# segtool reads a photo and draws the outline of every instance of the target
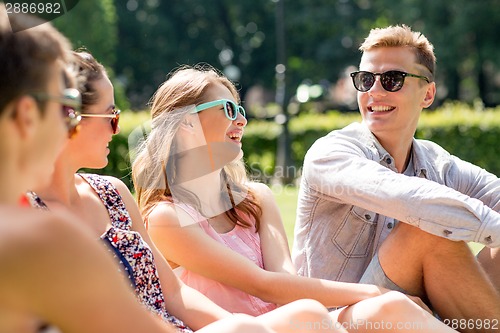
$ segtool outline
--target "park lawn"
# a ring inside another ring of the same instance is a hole
[[[298,188],[294,186],[285,186],[275,185],[271,187],[277,202],[280,211],[287,236],[289,245],[291,250],[293,243],[293,236],[296,213],[297,202],[298,194]],[[480,244],[476,243],[468,243],[474,254],[477,254],[484,246]]]
[[[285,229],[287,236],[290,249],[292,248],[293,242],[294,227],[296,215],[296,211],[298,194],[298,187],[293,186],[289,186],[273,185],[271,188],[273,192],[277,202]]]

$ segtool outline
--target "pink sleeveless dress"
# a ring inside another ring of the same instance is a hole
[[[223,308],[232,313],[243,313],[256,316],[266,313],[277,308],[276,304],[269,303],[265,302],[258,298],[238,289],[218,282],[180,267],[173,270],[185,284],[199,291]],[[194,221],[199,221],[200,226],[208,236],[232,250],[251,260],[260,268],[265,269],[260,244],[260,238],[254,227],[246,228],[237,225],[230,231],[224,234],[220,234],[212,228],[207,219],[199,214],[195,209],[189,206],[181,204],[176,204],[177,207],[182,209],[193,218]],[[214,269],[217,269],[217,263],[214,263]],[[248,281],[249,285],[253,281]]]

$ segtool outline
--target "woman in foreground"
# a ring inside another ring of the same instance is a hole
[[[78,224],[75,216],[63,212],[56,214],[20,206],[26,204],[23,193],[36,186],[40,186],[50,178],[55,160],[68,136],[74,134],[79,119],[76,113],[80,105],[78,90],[70,89],[69,75],[66,71],[70,43],[48,23],[43,24],[31,16],[12,14],[7,17],[4,5],[0,3],[0,179],[2,185],[0,193],[0,332],[44,332],[51,324],[57,326],[65,333],[112,332],[176,332],[173,328],[153,316],[136,301],[121,275],[114,267],[113,260],[93,238],[89,232]]]

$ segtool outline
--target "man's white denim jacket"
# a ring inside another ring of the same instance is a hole
[[[403,221],[435,235],[454,240],[478,242],[490,247],[500,247],[500,179],[487,171],[451,155],[438,145],[426,140],[413,140],[412,153],[414,178],[397,172],[392,158],[363,123],[354,123],[341,130],[334,131],[316,141],[306,154],[299,194],[293,251],[293,261],[299,275],[349,282],[358,282],[377,249],[398,221]]]

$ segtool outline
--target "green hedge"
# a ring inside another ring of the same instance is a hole
[[[424,111],[415,137],[431,140],[441,145],[451,153],[465,160],[480,166],[495,174],[500,176],[500,107],[484,110],[480,108],[475,109],[466,105],[457,103],[450,103],[434,111]],[[292,136],[291,150],[294,163],[287,172],[298,175],[305,153],[315,140],[325,135],[332,130],[344,127],[354,121],[360,121],[360,116],[356,113],[341,113],[332,111],[324,114],[302,114],[290,119],[290,132]],[[275,163],[277,140],[281,130],[280,126],[274,122],[252,119],[247,126],[243,140],[243,148],[247,165],[254,177],[264,180],[268,180],[273,176]],[[130,187],[130,164],[128,154],[128,136],[135,127],[148,120],[149,116],[147,112],[136,113],[124,112],[120,122],[121,131],[114,138],[110,145],[109,163],[106,168],[95,172],[113,175],[121,179]]]
[[[430,140],[439,144],[451,153],[465,160],[480,166],[495,174],[500,176],[500,108],[483,110],[475,110],[463,104],[455,103],[450,103],[434,111],[424,111],[417,130],[416,137]],[[298,170],[302,164],[305,153],[316,139],[325,135],[332,130],[341,128],[354,121],[360,121],[361,117],[357,114],[344,114],[332,111],[325,114],[304,114],[290,120],[290,131],[293,137],[291,147],[294,165]],[[261,121],[252,121],[247,127],[243,143],[243,147],[247,164],[251,172],[262,178],[271,177],[274,170],[277,140],[276,139],[280,132],[279,125]]]

